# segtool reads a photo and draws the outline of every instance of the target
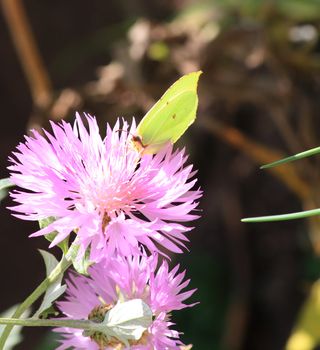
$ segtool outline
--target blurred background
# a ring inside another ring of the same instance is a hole
[[[198,170],[199,182],[204,192],[201,202],[202,218],[195,222],[195,228],[190,234],[190,251],[172,258],[173,263],[179,262],[188,272],[192,286],[199,289],[193,298],[201,304],[173,315],[185,343],[202,350],[315,350],[320,343],[320,286],[316,283],[320,272],[320,219],[262,224],[242,224],[241,217],[277,214],[320,207],[319,178],[320,158],[316,157],[267,171],[258,170],[261,164],[320,145],[320,0],[210,0],[143,0],[75,1],[1,0],[0,25],[0,100],[2,119],[0,130],[0,178],[7,177],[8,156],[31,128],[48,128],[48,119],[73,121],[75,111],[85,111],[96,115],[103,131],[106,122],[113,124],[118,117],[141,119],[145,113],[169,86],[182,75],[199,69],[203,70],[199,87],[200,103],[197,120],[178,143],[179,147],[186,146],[191,161]],[[1,289],[0,310],[4,310],[23,300],[44,277],[43,261],[36,249],[48,247],[45,239],[29,239],[28,235],[35,230],[36,224],[14,219],[6,208],[12,204],[7,197],[0,203],[1,225],[0,243]],[[33,350],[55,349],[56,344],[51,331],[29,329],[24,331],[24,342],[16,349]]]

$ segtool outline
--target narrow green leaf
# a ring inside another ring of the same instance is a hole
[[[42,219],[38,221],[40,229],[42,229],[46,227],[52,223],[56,220],[56,218],[52,216],[53,217],[48,217],[44,219]],[[68,250],[69,240],[69,236],[67,236],[64,240],[59,243],[58,242],[58,246],[62,251],[65,255]],[[49,233],[44,236],[49,242],[52,242],[58,233],[57,231],[54,231]]]
[[[10,320],[21,317],[26,310],[33,305],[34,302],[39,299],[40,296],[44,293],[48,286],[53,283],[70,267],[71,263],[67,260],[64,255],[59,263],[50,274],[47,278],[43,280],[40,284],[16,309],[12,315]],[[4,346],[14,327],[13,323],[2,323],[6,325],[4,329],[0,335],[0,349],[4,349]],[[20,321],[24,320],[18,319]],[[38,321],[37,319],[34,320]]]
[[[0,190],[0,203],[5,197],[6,199],[7,194],[8,196],[8,191],[6,190]]]
[[[80,274],[84,275],[88,275],[88,268],[94,263],[89,259],[90,255],[90,251],[91,250],[87,249],[83,257],[79,258],[78,254],[80,246],[79,245],[77,241],[74,241],[72,244],[66,257],[69,261],[72,261],[73,266],[76,271]]]
[[[44,310],[39,314],[39,318],[42,319],[48,319],[50,317],[57,317],[59,315],[59,311],[56,310],[52,304],[50,307]],[[57,299],[60,295],[56,298]],[[63,293],[65,291],[64,289]]]
[[[45,264],[46,270],[46,276],[49,276],[50,274],[58,264],[59,263],[58,261],[53,254],[50,253],[43,250],[39,249],[40,254],[41,254]]]
[[[292,156],[287,157],[271,163],[264,165],[259,168],[263,169],[270,168],[283,164],[301,159],[318,154],[320,153],[320,147],[316,147],[316,148],[311,149],[294,155]]]
[[[263,222],[267,222],[282,221],[298,219],[305,218],[313,216],[320,215],[320,208],[316,209],[314,209],[305,211],[286,214],[277,215],[265,216],[257,217],[245,218],[240,221],[247,223]]]
[[[4,179],[0,179],[0,190],[6,189],[11,187],[16,186],[11,182],[10,178],[2,178]]]
[[[8,194],[8,190],[9,188],[14,186],[14,185],[10,180],[9,178],[2,178],[4,179],[0,179],[0,203]]]
[[[56,220],[56,218],[52,216],[53,217],[48,217],[44,219],[42,219],[38,221],[40,229],[42,229],[46,227],[52,223]],[[45,235],[45,238],[50,242],[52,242],[58,233],[57,231],[54,231],[50,233]]]
[[[15,346],[21,342],[23,338],[21,334],[22,328],[22,326],[16,326],[12,331],[9,336],[7,340],[3,350],[10,350],[14,349]],[[14,306],[0,314],[0,317],[11,317],[18,306],[19,305]],[[30,309],[28,309],[28,310],[24,312],[21,318],[25,318],[29,317],[30,313]],[[0,337],[5,327],[5,325],[0,325]]]
[[[53,302],[61,296],[64,292],[66,288],[66,285],[61,285],[63,274],[61,274],[57,280],[49,286],[45,293],[43,300],[39,308],[33,316],[33,318],[37,318],[41,316],[45,316],[47,314],[47,310],[52,308]],[[44,260],[46,268],[46,276],[49,276],[50,274],[55,268],[59,263],[56,258],[52,254],[42,250],[39,250]]]

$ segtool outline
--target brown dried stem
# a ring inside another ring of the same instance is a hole
[[[277,151],[268,149],[268,148],[252,140],[242,133],[236,128],[224,125],[208,118],[204,119],[201,124],[210,132],[221,139],[225,142],[241,151],[248,156],[259,165],[269,163],[277,159],[283,158],[283,154]],[[270,169],[270,172],[277,177],[294,193],[302,200],[306,200],[311,198],[311,190],[309,185],[297,175],[293,164],[288,164],[287,165]]]
[[[50,102],[52,97],[52,87],[51,82],[42,60],[33,35],[31,27],[21,0],[2,0],[2,9],[8,25],[8,27],[18,54],[20,62],[23,68],[28,81],[35,106],[42,108],[46,108]]]

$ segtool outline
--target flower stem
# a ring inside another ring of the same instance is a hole
[[[241,219],[242,222],[250,223],[255,222],[266,222],[283,221],[297,219],[305,218],[313,216],[319,216],[320,214],[320,208],[316,208],[318,209],[313,209],[300,212],[288,213],[289,214],[272,215],[268,216],[254,217]]]
[[[75,320],[67,319],[69,320],[53,319],[43,319],[29,318],[25,319],[9,318],[0,318],[0,324],[10,325],[11,326],[20,325],[26,327],[65,327],[86,330],[90,330],[95,329],[96,324],[91,321],[85,320]]]
[[[38,287],[18,306],[16,310],[12,316],[12,318],[19,318],[47,289],[63,272],[67,270],[67,269],[73,262],[67,259],[66,259],[64,255],[62,259],[46,279],[44,279]],[[7,339],[11,331],[15,324],[7,324],[1,335],[0,340],[0,350],[3,350]]]

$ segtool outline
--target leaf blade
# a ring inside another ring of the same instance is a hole
[[[0,179],[0,191],[14,186],[16,185],[9,179],[11,178],[2,178],[4,179]]]
[[[270,222],[280,221],[284,221],[298,219],[306,218],[308,217],[320,215],[320,208],[316,208],[318,209],[315,209],[304,211],[285,214],[275,215],[265,216],[255,217],[245,218],[241,219],[241,222],[248,223]]]
[[[37,311],[36,311],[32,317],[36,318],[40,317],[42,313],[51,308],[55,300],[59,298],[66,290],[66,285],[61,285],[63,274],[61,274],[57,280],[49,286],[46,291],[41,304]],[[46,276],[49,276],[50,274],[59,263],[57,259],[52,254],[47,252],[43,250],[39,250],[39,251],[43,258],[45,263],[46,271]]]
[[[10,334],[7,340],[3,350],[13,350],[15,346],[19,344],[23,339],[23,337],[21,333],[23,327],[21,326],[15,326],[11,333]],[[11,317],[14,313],[15,309],[19,306],[17,305],[11,307],[7,310],[1,313],[0,317]],[[30,309],[27,309],[20,318],[25,318],[29,317],[30,313]],[[0,337],[2,333],[4,331],[5,325],[0,325]]]
[[[311,156],[315,155],[320,153],[320,147],[315,147],[317,148],[310,149],[306,151],[295,154],[295,155],[284,158],[271,163],[266,164],[260,167],[260,169],[265,169],[274,167],[280,165],[284,164],[298,160]]]
[[[16,186],[11,182],[10,178],[2,178],[4,179],[0,179],[0,203],[8,194],[8,189],[11,187]]]

